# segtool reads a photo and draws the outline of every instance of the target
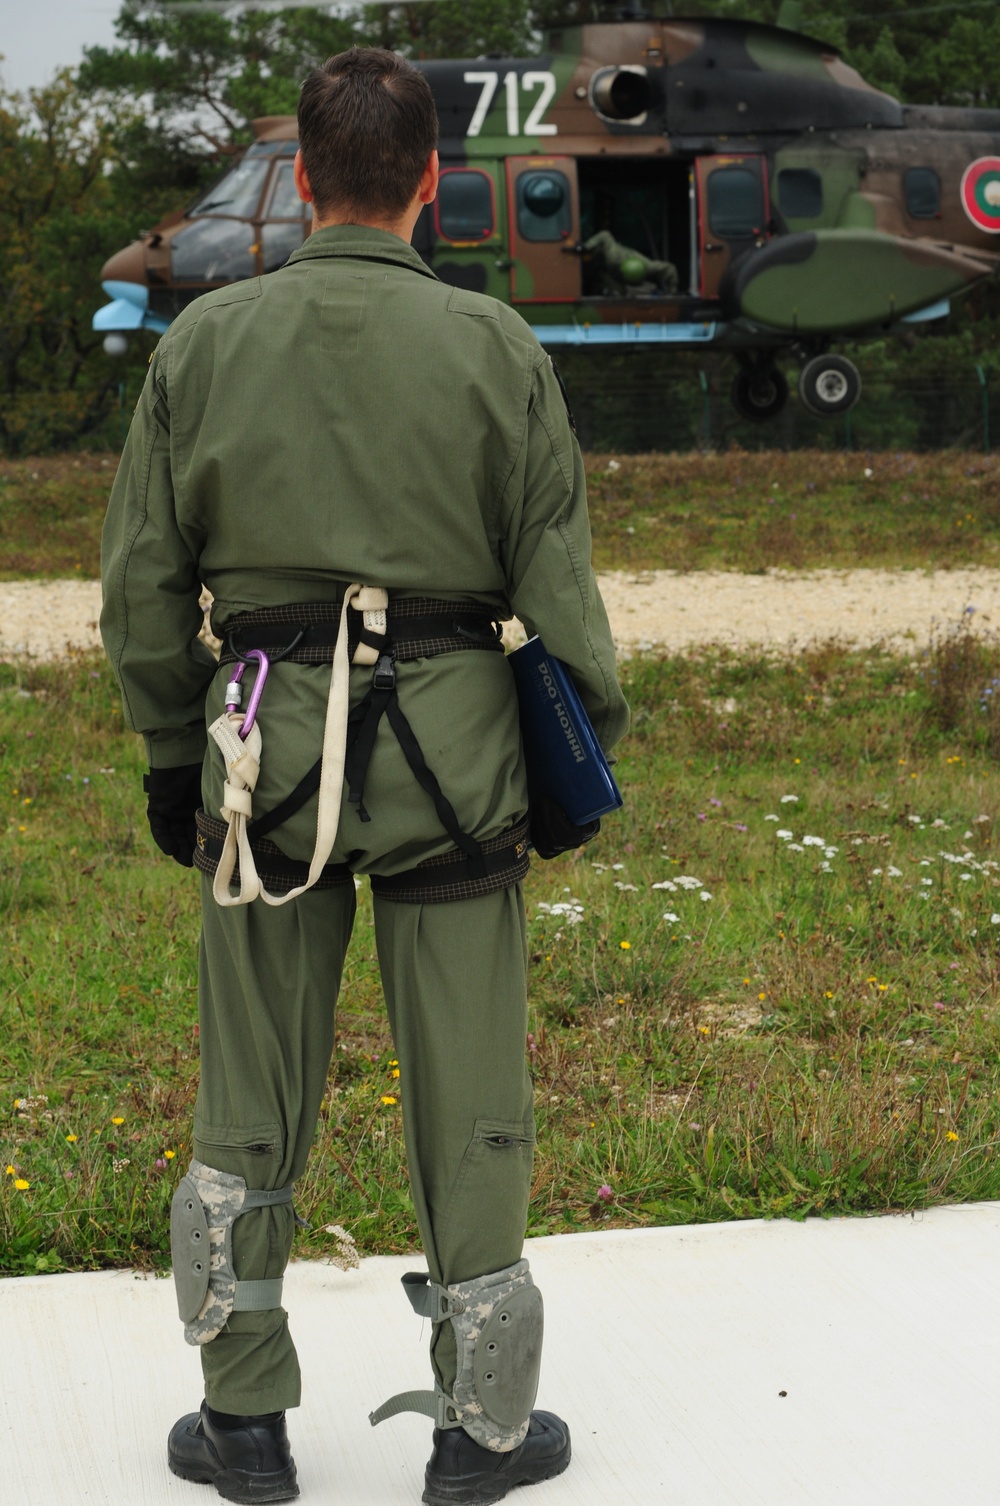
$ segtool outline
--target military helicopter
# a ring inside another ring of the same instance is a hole
[[[422,62],[440,117],[441,190],[418,222],[413,244],[442,281],[491,295],[520,309],[545,348],[657,345],[730,350],[738,363],[731,397],[744,418],[771,419],[785,406],[789,386],[776,358],[790,351],[799,363],[799,400],[816,416],[843,414],[857,402],[862,384],[855,364],[830,350],[837,337],[861,338],[947,315],[950,300],[1000,267],[1000,109],[907,106],[871,86],[826,43],[790,29],[728,18],[653,19],[632,4],[620,21],[551,30],[542,55]],[[110,302],[92,320],[119,351],[122,333],[141,328],[162,332],[186,303],[212,287],[277,270],[309,232],[309,221],[293,185],[294,117],[254,120],[254,142],[201,199],[110,259],[101,273]]]

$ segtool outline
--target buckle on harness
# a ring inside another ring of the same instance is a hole
[[[391,691],[396,685],[396,676],[394,664],[394,649],[380,654],[374,670],[372,684],[374,689],[384,691]]]

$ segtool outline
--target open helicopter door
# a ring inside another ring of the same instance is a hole
[[[581,295],[581,257],[567,251],[579,241],[579,199],[576,160],[569,156],[535,156],[506,158],[511,290],[513,303],[577,301]]]
[[[724,275],[731,262],[750,247],[763,245],[769,237],[770,210],[764,157],[760,155],[728,154],[696,158],[700,283],[701,296],[716,299]]]

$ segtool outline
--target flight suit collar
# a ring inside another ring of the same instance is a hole
[[[338,225],[324,228],[312,233],[300,247],[289,257],[289,264],[315,258],[340,257],[389,261],[434,279],[435,275],[411,246],[392,233],[365,226],[353,225]]]

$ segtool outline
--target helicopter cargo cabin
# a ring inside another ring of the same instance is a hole
[[[843,413],[857,400],[861,383],[853,363],[829,352],[837,336],[862,336],[947,313],[949,299],[995,272],[1000,263],[1000,111],[906,106],[870,86],[825,43],[790,31],[742,20],[630,20],[555,30],[540,57],[423,62],[440,117],[441,188],[418,222],[412,244],[443,281],[493,296],[518,308],[545,347],[650,343],[731,348],[739,363],[732,397],[746,417],[769,418],[784,406],[788,387],[774,357],[789,350],[799,359],[799,396],[814,414]],[[202,199],[109,260],[102,275],[111,302],[94,316],[98,331],[164,330],[180,309],[208,288],[277,270],[309,232],[308,214],[294,188],[295,120],[275,116],[254,122],[255,141]]]

